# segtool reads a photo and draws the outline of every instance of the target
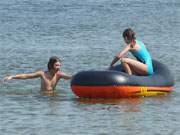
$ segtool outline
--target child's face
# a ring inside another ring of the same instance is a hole
[[[57,62],[55,63],[54,64],[54,68],[57,72],[59,70],[62,64],[63,63]]]

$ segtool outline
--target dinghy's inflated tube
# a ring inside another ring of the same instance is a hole
[[[172,91],[173,90],[174,80],[173,76],[165,65],[153,59],[154,74],[150,76],[145,76],[129,75],[123,71],[122,65],[118,65],[111,68],[110,70],[98,71],[91,70],[87,71],[83,71],[76,74],[73,78],[71,82],[71,87],[73,92],[78,96],[82,98],[113,98],[130,97],[143,96],[147,96],[161,94],[168,93]]]

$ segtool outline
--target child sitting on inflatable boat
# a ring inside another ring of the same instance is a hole
[[[33,73],[25,74],[20,74],[12,76],[8,76],[4,78],[4,81],[8,80],[17,79],[26,79],[37,78],[41,78],[41,90],[44,91],[53,91],[55,88],[58,82],[61,78],[66,79],[71,79],[72,76],[67,74],[60,71],[60,68],[62,64],[62,62],[58,57],[54,56],[49,59],[48,66],[48,71],[38,71]]]
[[[150,55],[144,44],[144,43],[139,40],[137,40],[135,36],[135,33],[130,27],[123,32],[123,36],[126,46],[122,51],[117,54],[113,60],[110,65],[110,67],[114,65],[118,60],[121,60],[121,62],[125,71],[130,75],[134,74],[141,75],[152,75],[153,73],[153,69],[152,60]],[[137,58],[137,60],[129,58],[124,58],[123,56],[130,51],[133,55],[133,56]]]

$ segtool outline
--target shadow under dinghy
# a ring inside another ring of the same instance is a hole
[[[154,74],[150,76],[145,76],[129,75],[123,71],[122,65],[119,65],[115,66],[108,70],[104,70],[100,71],[94,70],[83,71],[78,73],[74,75],[71,81],[71,88],[74,93],[79,97],[84,98],[115,98],[130,97],[145,96],[149,96],[168,93],[172,91],[174,83],[174,79],[168,68],[163,64],[153,59]]]

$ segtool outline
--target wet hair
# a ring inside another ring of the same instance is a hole
[[[51,56],[47,65],[49,71],[54,68],[54,64],[57,62],[61,62],[63,61],[59,58],[55,56],[52,57]]]
[[[128,28],[124,30],[123,35],[123,37],[125,40],[126,38],[129,44],[131,41],[136,39],[135,34],[135,32],[130,28]]]

